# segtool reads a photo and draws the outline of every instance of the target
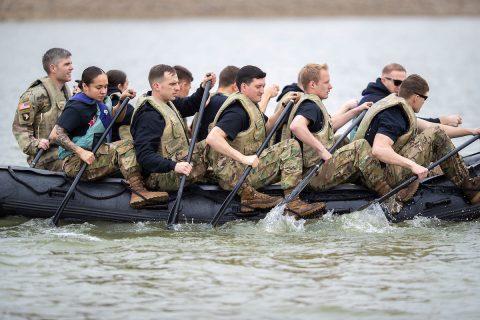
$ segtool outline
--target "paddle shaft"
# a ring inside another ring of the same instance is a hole
[[[324,162],[321,158],[314,167],[312,167],[305,177],[301,180],[288,196],[286,196],[278,206],[280,206],[288,203],[298,196],[309,183],[311,180],[317,173],[319,169]],[[334,144],[328,151],[332,154],[352,130],[360,123],[364,116],[367,110],[363,110],[359,115],[351,124],[343,134],[338,138]]]
[[[369,203],[359,208],[358,210],[362,210],[376,203],[381,203],[412,183],[418,179],[418,175],[415,175],[405,180],[389,192],[377,199],[376,199]],[[435,167],[446,161],[448,159],[453,156],[466,147],[475,141],[480,138],[480,135],[476,135],[458,147],[452,150],[442,157],[436,161],[431,164],[427,167],[428,171],[432,170]]]
[[[37,151],[37,152],[34,158],[30,164],[31,169],[32,168],[35,168],[37,163],[45,151],[44,149],[40,148]]]
[[[219,221],[224,214],[228,206],[231,202],[238,191],[252,170],[252,166],[249,165],[244,171],[238,182],[222,204],[221,208],[219,210],[212,219],[210,225],[215,228]],[[257,151],[255,156],[259,157],[260,155],[268,145],[271,139],[278,129],[283,123],[287,115],[290,111],[295,101],[290,100],[282,112],[274,126],[267,136],[263,143]]]
[[[68,190],[61,204],[54,215],[51,219],[51,224],[57,226],[58,222],[63,211],[71,197],[80,179],[87,168],[88,164],[84,162],[81,167],[74,180],[72,184]],[[98,142],[94,147],[92,151],[94,155],[98,150],[119,116],[123,111],[126,107],[130,98],[127,96],[114,116],[111,122],[103,133]]]
[[[195,126],[189,148],[187,156],[187,162],[191,164],[194,149],[198,136],[199,131],[205,108],[206,103],[212,83],[209,79],[205,85],[204,91],[199,109],[197,120]],[[177,223],[178,219],[178,213],[181,203],[181,199],[183,194],[183,190],[186,182],[186,175],[183,175],[180,182],[179,188],[177,194],[176,200],[168,217],[167,224],[169,226]]]

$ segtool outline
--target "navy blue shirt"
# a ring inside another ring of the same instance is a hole
[[[203,117],[201,121],[197,140],[200,141],[204,140],[208,134],[208,126],[213,122],[216,115],[219,110],[228,97],[229,96],[219,93],[217,93],[211,97],[209,103],[206,107],[204,111]]]
[[[249,127],[249,117],[247,113],[239,101],[236,101],[224,110],[219,119],[216,125],[226,133],[227,137],[230,141],[233,141],[239,133],[248,129]],[[263,114],[265,122],[269,119]]]
[[[366,133],[365,138],[369,143],[372,146],[376,134],[378,133],[383,134],[387,136],[395,143],[399,137],[407,132],[409,128],[408,119],[401,107],[391,107],[381,112],[374,117]]]
[[[142,174],[146,176],[152,173],[165,173],[175,169],[176,162],[161,156],[157,152],[165,127],[165,121],[161,114],[153,108],[150,104],[146,103],[137,113],[133,119],[130,130],[134,140],[134,144],[137,160],[142,168]],[[172,102],[180,113],[182,117],[186,117],[194,115],[198,110],[200,105],[204,90],[201,86],[196,92],[189,97],[181,98],[177,98]],[[150,91],[147,95],[151,95]]]
[[[300,105],[296,112],[295,116],[299,115],[303,116],[311,121],[308,126],[309,131],[315,133],[319,131],[323,128],[324,121],[322,112],[315,103],[309,100],[306,100]]]
[[[95,123],[96,119],[97,108],[96,104],[87,104],[83,102],[74,100],[69,100],[66,104],[64,110],[60,116],[57,120],[57,124],[67,132],[70,138],[80,136],[84,136],[89,128]]]

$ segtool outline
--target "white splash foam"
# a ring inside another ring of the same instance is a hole
[[[305,228],[304,229],[305,220],[303,219],[296,220],[293,216],[285,215],[284,212],[286,204],[279,206],[275,206],[266,216],[263,220],[259,221],[258,225],[268,232],[273,233],[303,232],[304,232]]]
[[[350,214],[346,214],[341,216],[342,223],[346,229],[354,229],[366,233],[385,233],[391,231],[393,227],[390,224],[383,211],[381,206],[379,204],[375,204],[370,206],[363,210],[354,212]]]

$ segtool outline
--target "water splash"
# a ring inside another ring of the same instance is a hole
[[[390,224],[383,211],[382,207],[378,204],[374,204],[361,211],[356,211],[350,214],[342,215],[340,219],[345,229],[354,230],[360,231],[366,233],[386,233],[391,231],[394,227]]]
[[[284,214],[286,204],[279,206],[275,206],[266,216],[263,220],[259,221],[258,226],[262,228],[266,231],[272,233],[277,233],[300,232],[304,232],[305,228],[304,229],[305,220],[303,219],[296,220],[295,217],[288,215]]]

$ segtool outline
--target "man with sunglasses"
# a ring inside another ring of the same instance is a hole
[[[424,179],[428,173],[426,166],[442,157],[455,148],[450,138],[480,134],[480,128],[462,128],[436,124],[417,118],[415,114],[419,112],[428,97],[429,85],[423,78],[414,74],[406,78],[400,87],[398,95],[394,93],[379,101],[370,108],[360,124],[354,140],[366,139],[372,147],[372,154],[385,165],[385,180],[392,188],[413,174],[417,175],[419,179]],[[480,177],[471,178],[467,169],[460,155],[456,154],[441,164],[441,168],[445,174],[455,185],[463,190],[465,195],[473,204],[480,203]]]

